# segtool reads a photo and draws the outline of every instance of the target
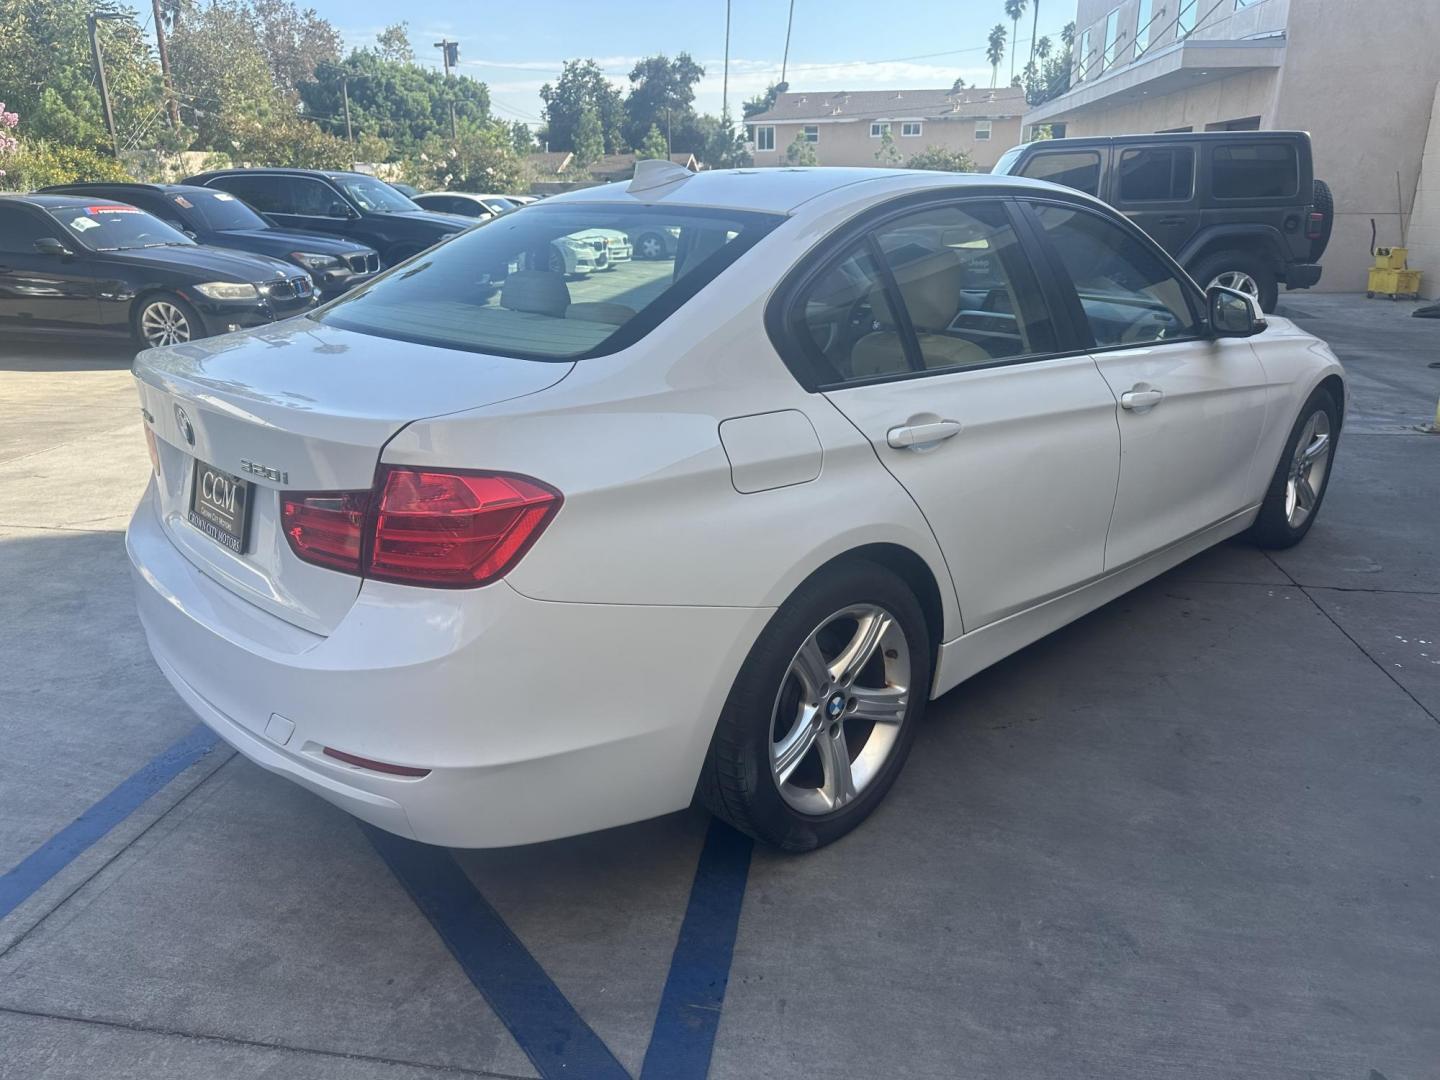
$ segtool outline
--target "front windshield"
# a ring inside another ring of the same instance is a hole
[[[1016,162],[1025,150],[1025,145],[1021,144],[1005,152],[991,171],[997,175],[1009,175]]]
[[[250,207],[229,192],[214,190],[201,191],[169,196],[180,207],[193,210],[200,215],[209,229],[216,231],[260,229],[268,228],[267,223]]]
[[[314,318],[323,323],[366,334],[463,350],[544,360],[566,360],[620,349],[649,331],[783,219],[774,215],[702,208],[575,203],[534,206],[457,235],[319,311]]]
[[[77,205],[50,208],[49,213],[73,236],[88,248],[98,251],[111,251],[170,246],[192,246],[194,242],[182,233],[146,212],[130,206],[114,204],[97,204],[86,206]]]
[[[370,212],[408,212],[421,209],[405,195],[390,185],[371,177],[360,175],[342,175],[334,178],[343,191],[363,209]]]

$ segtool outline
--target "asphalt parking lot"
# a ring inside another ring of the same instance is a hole
[[[125,352],[0,343],[0,1078],[188,1080],[192,1078],[699,1077],[1231,1078],[1414,1080],[1440,1076],[1440,439],[1417,433],[1440,395],[1440,322],[1408,318],[1411,304],[1292,293],[1281,310],[1330,340],[1349,368],[1353,400],[1325,509],[1304,545],[1272,556],[1232,543],[1211,551],[976,677],[934,704],[904,775],[873,819],[839,844],[800,858],[754,849],[695,811],[591,836],[512,850],[451,853],[388,839],[209,740],[151,662],[134,614],[121,532],[149,469]]]

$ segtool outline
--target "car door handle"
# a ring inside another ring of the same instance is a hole
[[[893,427],[887,433],[887,442],[890,447],[898,449],[916,449],[948,439],[960,433],[962,426],[959,422],[951,420],[940,420],[931,422]]]
[[[1147,409],[1159,404],[1164,399],[1164,392],[1156,387],[1146,389],[1138,389],[1125,392],[1121,395],[1120,402],[1122,408],[1129,410]]]

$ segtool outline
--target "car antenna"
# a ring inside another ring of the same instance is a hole
[[[695,174],[682,165],[663,159],[644,159],[636,163],[634,175],[627,188],[628,193],[639,193],[688,179]]]

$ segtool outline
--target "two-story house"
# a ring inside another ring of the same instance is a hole
[[[1440,68],[1440,0],[1391,0],[1386,4],[1347,0],[1078,0],[1070,91],[1027,112],[1026,128],[1063,123],[1066,136],[1217,130],[1298,129],[1311,132],[1316,176],[1331,185],[1337,213],[1320,288],[1363,290],[1373,217],[1381,244],[1400,244],[1402,219],[1407,228]],[[1425,265],[1426,274],[1440,274],[1440,265]]]
[[[820,92],[788,92],[778,95],[772,108],[747,120],[756,166],[788,165],[787,150],[798,136],[811,147],[818,165],[851,166],[902,165],[920,151],[933,147],[966,151],[981,171],[989,171],[1006,149],[1019,142],[1022,119],[1026,106],[1024,92],[1017,88],[987,89],[969,88],[957,91],[942,89]],[[885,146],[893,146],[894,154],[882,154]]]

